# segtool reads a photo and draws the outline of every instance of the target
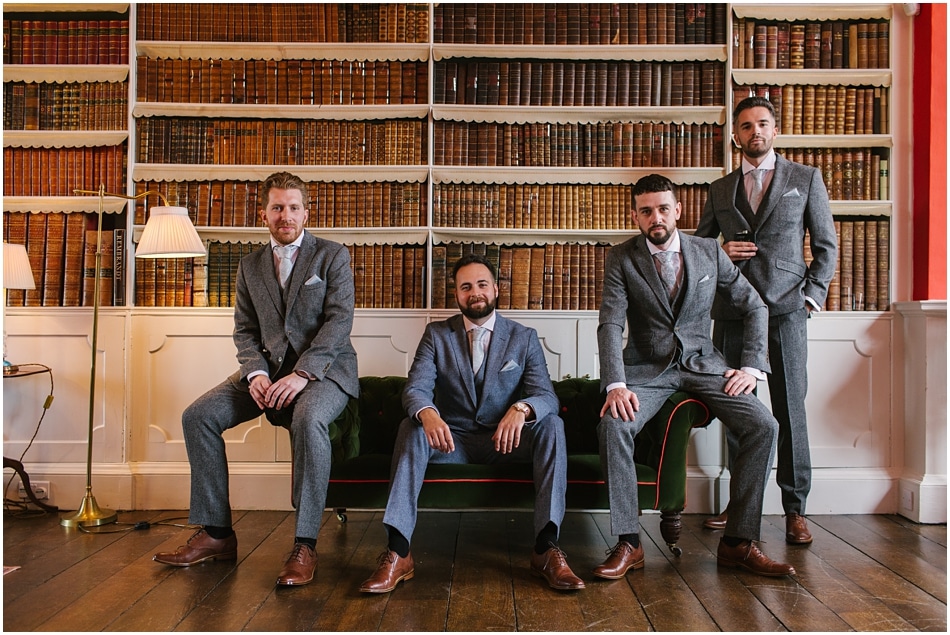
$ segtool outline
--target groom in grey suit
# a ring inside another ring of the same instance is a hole
[[[758,294],[713,239],[699,239],[676,230],[681,208],[670,180],[660,175],[648,175],[633,186],[634,216],[642,233],[608,251],[598,329],[601,381],[607,395],[598,427],[601,461],[608,487],[612,534],[620,536],[617,544],[593,574],[606,579],[620,579],[630,570],[644,567],[644,551],[640,543],[634,446],[636,435],[674,391],[683,390],[697,395],[740,441],[731,488],[733,510],[716,555],[720,566],[743,568],[763,576],[794,575],[794,567],[768,559],[756,546],[760,531],[763,494],[774,451],[777,423],[764,405],[750,392],[768,369],[766,343],[768,311]],[[742,317],[746,332],[740,367],[730,367],[710,340],[712,303],[718,291]]]
[[[199,398],[183,412],[182,424],[191,470],[191,498],[190,523],[203,526],[177,551],[155,554],[156,561],[175,566],[188,566],[209,560],[235,560],[238,540],[231,526],[226,449],[222,434],[228,429],[265,414],[272,424],[289,428],[293,453],[293,503],[296,510],[295,545],[276,581],[280,585],[304,585],[312,580],[317,561],[315,545],[324,510],[331,460],[329,425],[359,391],[356,353],[349,342],[354,312],[354,286],[348,251],[344,246],[316,237],[306,231],[308,186],[294,175],[284,172],[270,175],[260,187],[261,218],[270,230],[271,242],[241,260],[237,273],[234,339],[240,369]]]
[[[469,253],[454,265],[455,295],[462,314],[427,326],[414,358],[402,398],[408,417],[401,422],[394,450],[388,502],[383,520],[388,536],[388,548],[379,557],[377,571],[359,587],[362,593],[386,593],[415,575],[410,543],[417,519],[417,503],[428,463],[477,463],[532,462],[536,495],[534,522],[536,541],[530,570],[558,591],[584,588],[584,583],[571,572],[563,552],[556,545],[565,510],[566,472],[566,444],[563,422],[557,414],[559,406],[536,331],[495,313],[498,289],[492,264],[482,256]]]
[[[805,407],[807,384],[807,318],[824,304],[838,259],[836,234],[826,188],[818,169],[791,162],[775,154],[772,145],[777,134],[775,110],[766,98],[752,97],[742,100],[733,111],[734,139],[744,155],[740,168],[713,183],[695,235],[724,239],[722,247],[760,294],[769,311],[769,389],[773,414],[779,423],[776,480],[780,488],[786,519],[786,541],[791,544],[807,544],[813,541],[804,515],[806,499],[811,487],[811,466]],[[738,363],[744,337],[742,320],[725,299],[718,299],[713,305],[714,341],[731,365]],[[703,525],[714,530],[725,526],[728,510],[719,516],[707,519]],[[727,431],[726,438],[730,458],[735,456],[737,439]],[[813,260],[805,263],[804,243],[807,229]]]

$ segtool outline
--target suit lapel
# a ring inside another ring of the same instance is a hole
[[[756,215],[757,226],[762,226],[771,214],[785,190],[790,173],[786,164],[780,156],[776,155],[775,167],[770,185]]]
[[[258,251],[259,259],[257,270],[262,279],[262,282],[279,315],[283,318],[284,312],[284,306],[280,288],[274,263],[275,256],[272,248],[269,243],[266,247]]]
[[[632,255],[632,260],[634,265],[656,296],[660,303],[671,316],[674,313],[670,302],[669,295],[656,269],[656,265],[647,245],[647,238],[641,234],[638,241],[635,242]]]
[[[456,370],[461,381],[473,404],[477,407],[478,401],[470,354],[470,344],[462,316],[460,314],[453,317],[452,328],[455,339],[455,346],[451,347],[455,358]]]
[[[493,383],[497,378],[504,360],[508,345],[508,341],[510,337],[510,325],[507,320],[500,315],[496,314],[495,328],[492,332],[488,353],[485,360],[485,370],[484,381],[482,389],[482,394],[486,394],[490,390]]]
[[[299,295],[300,288],[306,280],[307,274],[311,269],[312,262],[316,255],[316,242],[312,235],[305,233],[297,254],[286,291],[286,314],[290,313],[296,300]]]

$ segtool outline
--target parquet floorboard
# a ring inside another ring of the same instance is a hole
[[[659,515],[647,513],[640,518],[647,566],[616,581],[599,580],[590,573],[615,543],[607,514],[572,512],[566,516],[559,541],[572,568],[587,584],[584,590],[559,593],[531,574],[529,563],[534,538],[531,512],[421,512],[412,544],[417,574],[387,595],[360,594],[358,587],[373,571],[386,543],[381,511],[351,511],[345,524],[327,511],[318,542],[319,567],[313,584],[295,588],[276,588],[275,578],[292,547],[295,517],[289,512],[258,511],[234,512],[239,541],[238,560],[177,569],[152,562],[153,553],[183,544],[194,530],[165,523],[187,523],[182,511],[120,512],[119,524],[100,528],[112,532],[95,535],[60,526],[58,515],[4,518],[4,562],[21,567],[4,576],[3,623],[5,631],[269,631],[391,631],[410,632],[553,631],[924,631],[947,632],[946,525],[919,525],[899,516],[809,516],[815,542],[808,546],[786,545],[782,516],[763,517],[762,548],[769,557],[792,563],[799,573],[791,578],[765,578],[716,566],[716,550],[722,532],[702,529],[703,515],[684,515],[679,558],[669,551],[659,532]],[[150,523],[144,530],[129,529],[140,520]]]

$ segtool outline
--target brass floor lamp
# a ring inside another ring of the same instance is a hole
[[[78,195],[98,195],[99,201],[96,241],[93,314],[91,342],[92,353],[90,386],[86,478],[86,492],[79,509],[74,513],[61,515],[61,525],[69,527],[80,526],[99,526],[117,521],[117,512],[99,507],[92,491],[93,441],[97,360],[97,345],[100,299],[100,278],[102,254],[102,231],[104,202],[106,196],[130,200],[137,200],[152,194],[158,195],[164,205],[150,208],[149,217],[137,247],[135,258],[180,258],[205,256],[205,247],[190,219],[186,208],[170,206],[164,196],[154,189],[132,196],[105,192],[104,185],[100,185],[99,191],[73,190]]]

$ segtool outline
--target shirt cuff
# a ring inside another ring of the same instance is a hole
[[[754,377],[758,380],[762,381],[767,379],[766,374],[761,370],[749,367],[742,367],[741,370],[746,373]]]
[[[427,409],[431,409],[435,411],[439,414],[437,409],[433,406],[427,406],[419,409],[413,416],[413,418],[416,422],[421,423],[419,416],[421,412]]]
[[[805,300],[812,308],[813,312],[820,312],[821,308],[816,301],[812,298],[806,295]]]
[[[626,388],[626,383],[624,382],[616,382],[609,384],[606,388],[606,392],[609,392],[608,393],[612,390],[616,388],[622,388],[620,387]]]
[[[254,377],[260,375],[269,376],[268,372],[260,370],[256,370],[258,371],[253,371],[247,375],[246,379],[249,384]]]

